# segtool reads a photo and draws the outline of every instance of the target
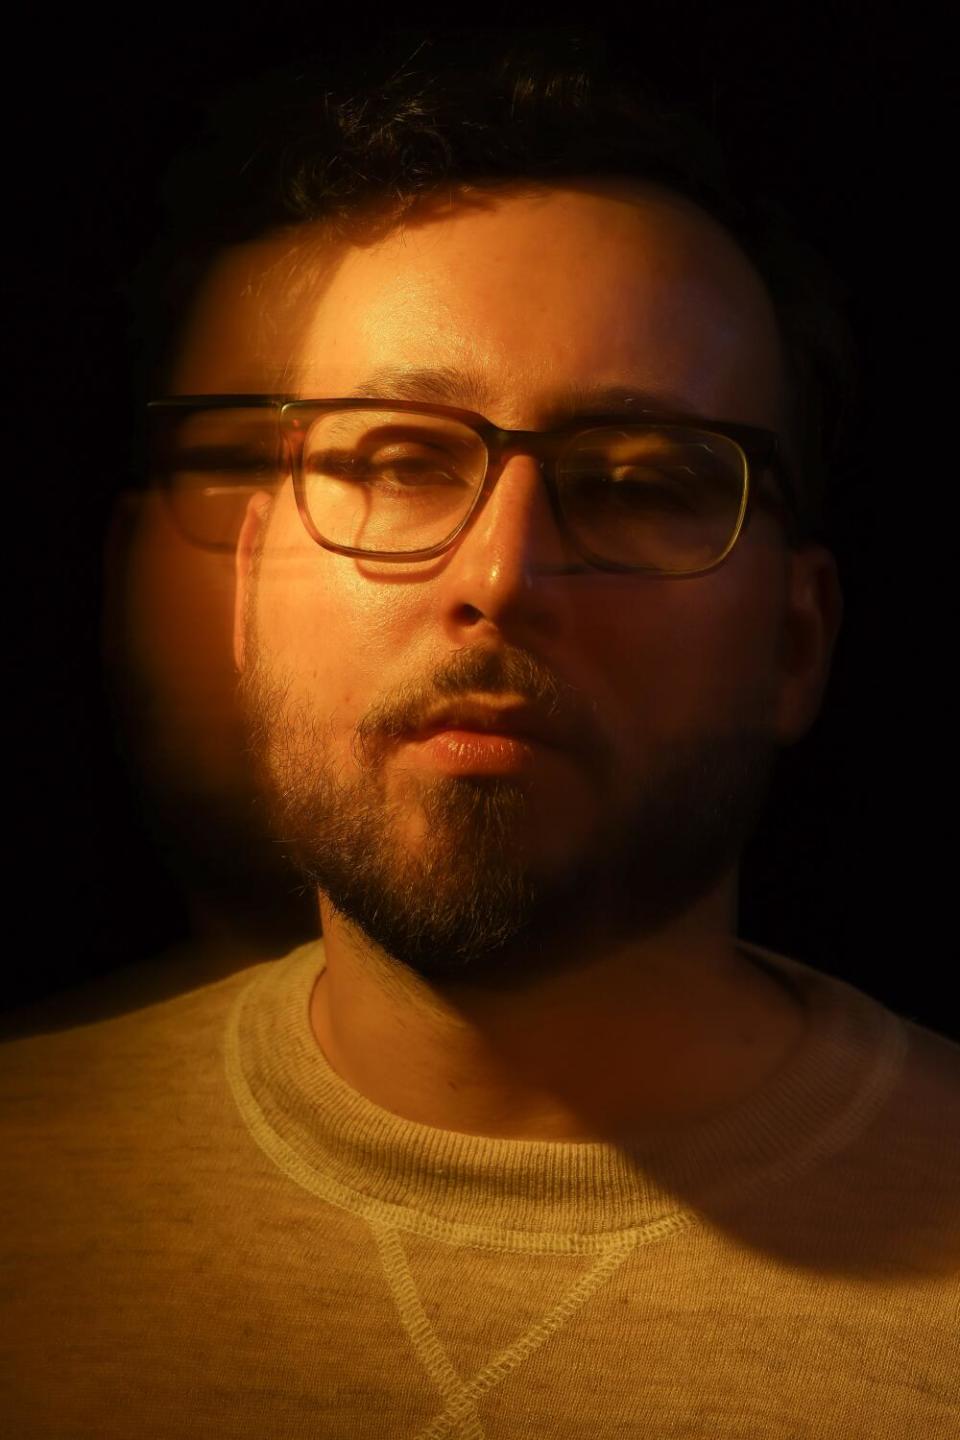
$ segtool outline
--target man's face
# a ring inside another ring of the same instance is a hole
[[[785,659],[791,564],[775,521],[758,511],[727,561],[706,576],[673,580],[587,569],[557,530],[537,463],[515,455],[466,533],[440,558],[400,564],[340,556],[317,545],[303,528],[288,481],[269,515],[252,503],[238,555],[237,652],[244,698],[279,832],[329,907],[360,928],[382,951],[427,977],[457,976],[479,983],[520,984],[543,965],[575,964],[583,941],[639,939],[686,913],[729,876],[762,806],[777,748],[797,738],[811,718],[789,681]],[[383,378],[375,394],[441,401],[479,411],[504,428],[547,429],[584,412],[617,411],[614,402],[570,402],[571,393],[616,386],[637,393],[632,414],[644,405],[782,430],[782,370],[773,311],[760,281],[727,235],[697,208],[655,189],[617,195],[556,189],[534,197],[501,196],[482,209],[462,209],[347,252],[311,316],[295,381],[304,397],[347,397],[386,369],[467,371],[473,383],[440,396]],[[468,698],[529,702],[556,725],[558,747],[538,747],[518,771],[446,770],[404,731],[440,702]]]

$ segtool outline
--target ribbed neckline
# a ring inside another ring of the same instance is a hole
[[[279,960],[256,966],[233,1003],[225,1037],[225,1061],[231,1090],[251,1136],[290,1179],[337,1206],[378,1221],[450,1241],[506,1248],[590,1251],[643,1231],[669,1230],[686,1223],[697,1210],[739,1200],[751,1192],[784,1183],[849,1144],[867,1126],[896,1083],[909,1042],[901,1020],[875,999],[834,977],[746,942],[739,942],[748,957],[771,968],[803,995],[809,1022],[800,1044],[762,1089],[717,1116],[632,1144],[496,1139],[444,1130],[400,1118],[355,1091],[331,1067],[311,1031],[308,1000],[326,961],[320,939]]]

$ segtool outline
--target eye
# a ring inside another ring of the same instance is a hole
[[[682,480],[648,467],[618,466],[604,470],[598,467],[595,473],[580,473],[575,478],[576,490],[582,495],[588,495],[594,500],[625,504],[635,507],[652,506],[690,510],[692,501],[689,485],[685,485]]]
[[[309,475],[380,486],[412,487],[418,485],[461,485],[465,482],[456,472],[452,457],[434,453],[426,455],[392,450],[385,453],[367,455],[351,450],[326,450],[313,453],[307,457],[306,468]]]
[[[663,497],[672,496],[678,500],[686,500],[691,484],[696,483],[696,478],[690,470],[684,474],[646,467],[618,467],[610,473],[613,486],[621,485],[638,492],[649,492],[652,496]]]

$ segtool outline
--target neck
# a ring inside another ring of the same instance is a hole
[[[386,955],[321,897],[326,967],[311,996],[311,1027],[333,1070],[366,1098],[405,1119],[448,1130],[492,1137],[561,1140],[615,1139],[701,1118],[731,1105],[763,1085],[800,1041],[805,1023],[801,1001],[739,949],[732,928],[736,890],[732,877],[677,923],[643,940],[559,956],[555,972],[538,971],[528,984],[500,988],[461,979],[424,980]]]

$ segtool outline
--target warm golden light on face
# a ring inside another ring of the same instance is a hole
[[[236,669],[249,666],[248,644],[300,714],[329,739],[331,763],[352,775],[357,731],[413,693],[428,697],[446,668],[471,649],[506,649],[579,696],[580,715],[593,717],[595,751],[614,757],[623,794],[635,793],[657,747],[695,742],[705,724],[767,728],[787,740],[806,722],[783,688],[779,662],[789,576],[780,531],[761,517],[715,574],[665,587],[643,577],[585,572],[563,578],[568,547],[554,524],[535,462],[519,456],[508,462],[492,496],[450,553],[431,563],[398,567],[333,555],[309,537],[285,482],[268,508],[263,494],[247,509],[236,574],[233,556],[189,544],[156,494],[144,495],[121,544],[125,567],[115,653],[137,703],[138,744],[159,784],[188,803],[246,823],[254,790],[236,700]],[[211,273],[187,324],[171,392],[219,394],[277,391],[317,397],[373,393],[388,371],[395,398],[439,398],[422,392],[422,373],[447,375],[447,402],[475,408],[505,428],[545,429],[572,417],[584,397],[602,390],[699,414],[776,429],[782,400],[779,340],[769,299],[759,279],[730,238],[698,209],[661,191],[601,194],[569,189],[508,198],[401,228],[318,264],[317,234],[305,232],[299,257],[291,235],[228,253]],[[613,795],[598,796],[588,775],[572,774],[555,791],[567,797],[560,813],[541,817],[557,857],[583,846]],[[238,451],[243,438],[228,419],[224,436],[206,416],[192,445]]]
[[[456,542],[438,556],[410,563],[332,553],[310,538],[289,483],[280,489],[266,524],[257,504],[249,508],[239,551],[235,649],[279,828],[322,893],[408,965],[431,967],[503,943],[531,904],[541,924],[597,897],[627,926],[649,923],[665,902],[682,909],[735,863],[777,745],[792,741],[808,721],[817,664],[802,679],[783,673],[792,566],[779,525],[761,513],[719,568],[674,582],[580,565],[552,510],[536,460],[517,452]],[[637,397],[659,396],[684,412],[775,429],[782,401],[779,337],[764,287],[732,241],[701,212],[658,191],[637,199],[559,190],[492,203],[396,230],[344,253],[307,320],[296,372],[301,396],[370,396],[388,371],[408,397],[478,409],[498,427],[539,431],[555,425],[573,396],[600,387]],[[464,751],[420,749],[403,735],[406,720],[465,692],[517,697],[558,716],[580,745],[536,752],[516,772],[477,792],[467,783],[482,761]]]

